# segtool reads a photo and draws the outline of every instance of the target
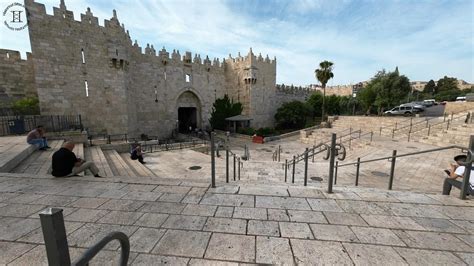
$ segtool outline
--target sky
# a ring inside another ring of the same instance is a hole
[[[129,30],[132,40],[136,40],[143,49],[147,43],[153,44],[156,50],[164,47],[168,50],[178,49],[182,53],[188,51],[212,58],[227,58],[229,54],[235,56],[239,53],[246,56],[251,46],[254,53],[277,58],[277,83],[304,85],[317,83],[313,72],[321,61],[328,60],[334,63],[334,77],[327,85],[343,85],[368,80],[380,69],[392,70],[396,67],[412,81],[436,80],[446,75],[474,83],[474,25],[473,21],[474,7],[472,0],[284,0],[119,0],[112,1],[88,0],[65,0],[67,9],[73,11],[77,21],[89,6],[95,17],[99,17],[99,24],[103,26],[103,20],[112,18],[112,9],[116,9],[119,21]],[[0,28],[0,49],[20,50],[24,59],[27,51],[31,51],[27,30],[13,31],[3,25],[3,16]],[[43,0],[36,2],[45,3],[47,14],[52,14],[52,6],[59,6],[59,0]],[[22,0],[0,0],[0,16],[8,5]]]

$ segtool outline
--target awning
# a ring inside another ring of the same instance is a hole
[[[238,122],[247,121],[253,120],[253,119],[247,116],[243,115],[237,115],[235,116],[226,118],[225,120],[228,121]]]

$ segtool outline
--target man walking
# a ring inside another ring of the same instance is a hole
[[[99,170],[96,165],[92,162],[87,162],[80,158],[77,158],[73,152],[72,152],[75,146],[73,142],[68,141],[63,144],[62,148],[55,152],[52,157],[52,175],[56,177],[65,177],[76,176],[80,173],[86,170],[90,170],[95,177],[102,177],[98,174]]]

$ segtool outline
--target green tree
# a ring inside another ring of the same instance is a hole
[[[445,76],[437,81],[437,92],[434,96],[434,98],[438,101],[453,101],[457,98],[456,97],[460,96],[464,94],[457,86],[457,79],[455,78]]]
[[[239,102],[235,103],[232,102],[226,94],[222,99],[220,98],[215,100],[211,113],[211,117],[209,120],[212,128],[215,129],[226,130],[226,126],[227,124],[225,120],[226,118],[242,114],[243,109],[243,105]]]
[[[39,115],[40,113],[39,102],[38,98],[33,97],[31,98],[25,98],[14,101],[11,107],[13,111],[16,115]]]
[[[333,63],[329,61],[325,60],[326,61],[320,62],[319,66],[320,68],[315,70],[315,75],[318,81],[320,82],[323,89],[323,93],[322,112],[322,121],[324,121],[325,111],[325,101],[326,89],[326,85],[329,80],[334,77],[334,75],[332,71],[333,69]]]
[[[448,91],[459,90],[459,88],[457,86],[457,80],[458,79],[445,76],[437,81],[437,88],[438,88],[437,92]]]
[[[278,128],[285,129],[299,129],[305,127],[307,117],[311,115],[311,108],[308,104],[298,101],[290,101],[292,102],[285,103],[277,109],[277,113],[275,114],[275,118]]]
[[[312,107],[313,113],[312,112],[313,118],[317,117],[321,117],[322,104],[323,100],[323,96],[320,92],[316,92],[311,95],[307,101],[308,104]]]
[[[384,70],[378,72],[358,95],[362,104],[366,107],[368,111],[372,110],[372,106],[374,106],[379,114],[384,110],[400,104],[407,99],[407,97],[411,91],[411,86],[408,78],[403,75],[399,75],[398,67],[392,72],[387,72]],[[375,100],[373,101],[374,93],[375,95]]]
[[[434,95],[437,91],[437,87],[434,81],[432,80],[433,79],[429,80],[427,84],[425,86],[423,90],[423,93]]]
[[[377,92],[376,92],[374,84],[369,83],[369,84],[360,90],[357,95],[357,99],[359,103],[360,103],[365,113],[372,113],[375,106],[374,104],[377,96]]]

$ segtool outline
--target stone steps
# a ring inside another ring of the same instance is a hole
[[[113,150],[106,150],[104,151],[103,151],[109,165],[112,171],[114,176],[135,176],[136,174],[129,166],[120,155],[117,151]]]
[[[137,160],[132,160],[129,153],[121,153],[120,155],[122,158],[133,171],[139,176],[143,177],[156,176],[156,174],[154,173],[144,165],[142,164]]]
[[[35,151],[13,169],[12,168],[11,172],[16,173],[40,174],[46,174],[50,173],[51,169],[51,161],[53,153],[59,149],[60,149],[64,141],[62,140],[56,140],[54,141],[50,141],[49,145],[51,149],[44,151],[37,150]]]
[[[18,137],[2,137],[0,144],[0,172],[10,172],[29,156],[36,151],[36,147],[32,145],[27,144],[25,135]]]
[[[102,150],[99,146],[92,146],[86,148],[84,154],[85,152],[85,157],[86,161],[93,161],[99,169],[99,174],[105,176],[114,176],[114,174],[111,169],[110,165],[109,165],[105,156]]]

